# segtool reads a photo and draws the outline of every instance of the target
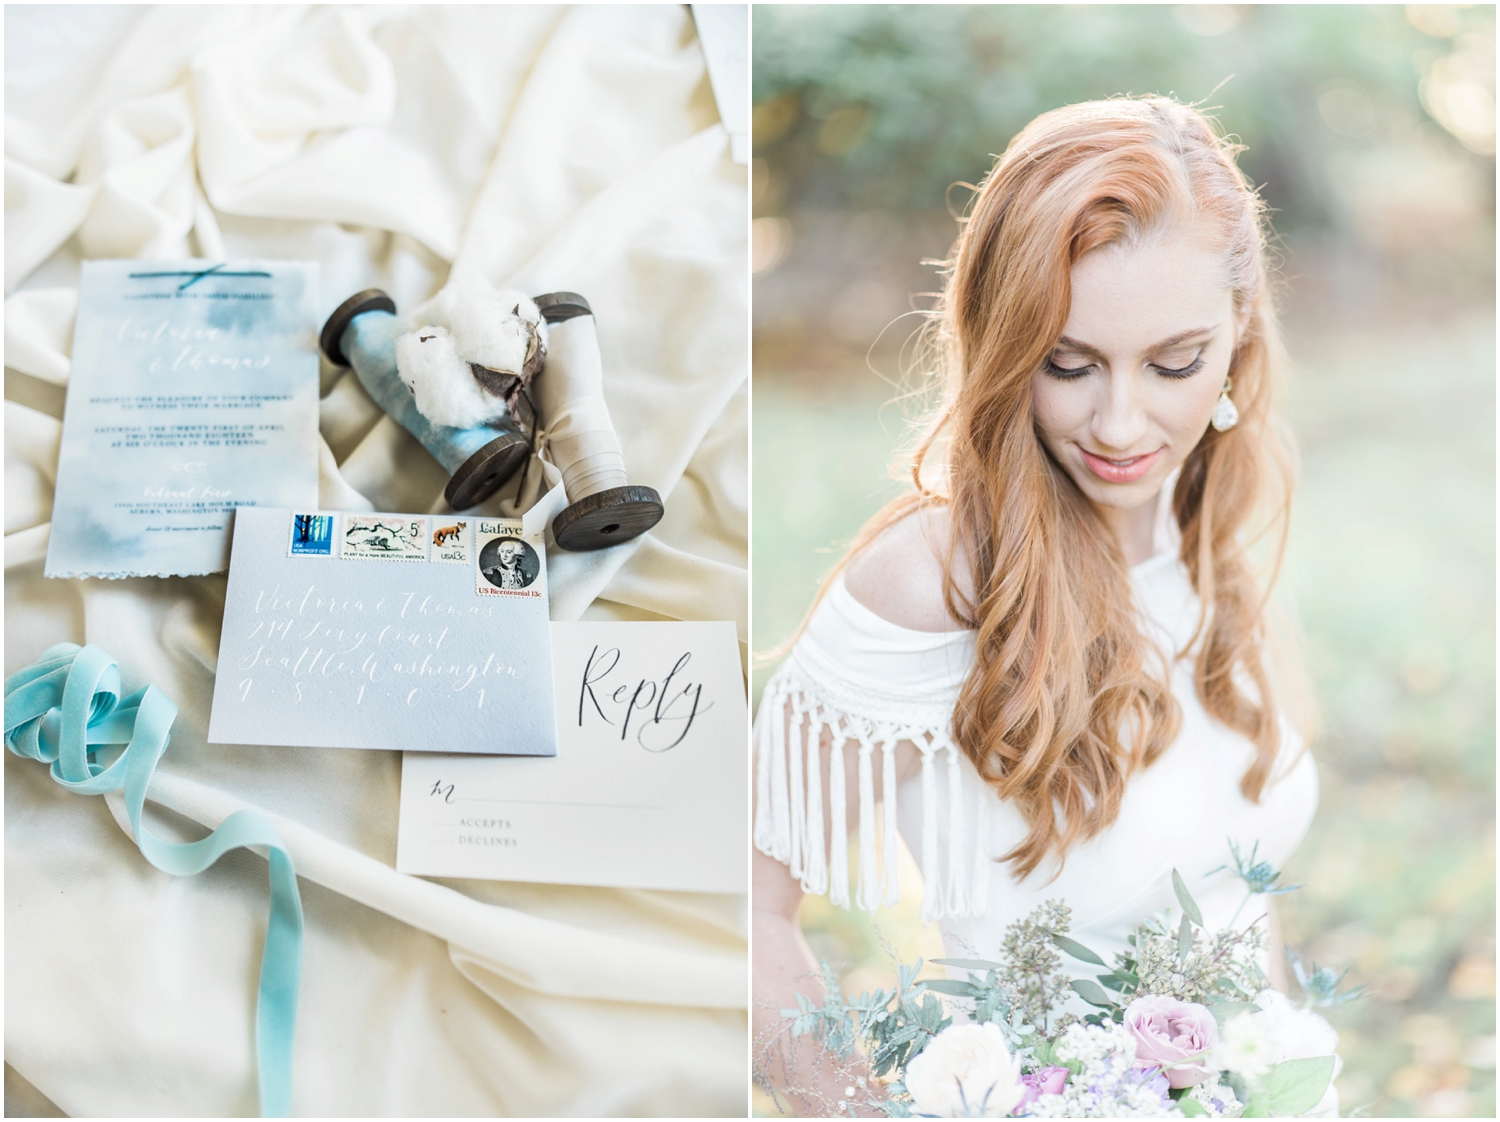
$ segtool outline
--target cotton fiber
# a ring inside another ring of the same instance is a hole
[[[470,428],[496,420],[507,413],[505,400],[485,391],[476,380],[468,362],[461,357],[453,333],[441,326],[427,325],[397,338],[396,353],[398,371],[402,380],[413,393],[418,410],[432,422],[457,428]]]
[[[414,394],[418,411],[435,423],[464,429],[494,421],[506,415],[508,404],[539,369],[545,352],[546,326],[536,303],[522,293],[500,290],[482,278],[471,278],[447,285],[417,313],[424,326],[397,339],[396,353],[399,375]]]
[[[546,325],[536,304],[521,292],[499,290],[481,277],[447,285],[425,308],[427,322],[446,327],[453,333],[459,352],[467,361],[499,372],[521,375],[530,359],[546,346]]]

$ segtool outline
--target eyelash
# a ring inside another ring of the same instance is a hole
[[[1044,369],[1047,374],[1062,381],[1069,381],[1083,376],[1093,369],[1093,364],[1075,368],[1066,368],[1059,366],[1049,358],[1046,362]],[[1197,373],[1204,364],[1204,359],[1201,355],[1187,366],[1180,368],[1170,368],[1157,365],[1153,368],[1164,377],[1176,380],[1186,379]]]
[[[1063,381],[1072,380],[1083,376],[1093,368],[1092,364],[1077,368],[1068,368],[1060,367],[1049,358],[1046,362],[1044,370],[1051,376]]]
[[[1204,359],[1202,354],[1187,366],[1180,368],[1169,368],[1156,365],[1155,369],[1160,375],[1172,379],[1185,379],[1190,377],[1201,369],[1204,364]]]

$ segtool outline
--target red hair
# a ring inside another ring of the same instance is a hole
[[[1121,551],[1085,496],[1046,451],[1032,425],[1032,378],[1061,337],[1070,311],[1070,269],[1085,255],[1107,246],[1131,245],[1180,223],[1194,224],[1219,246],[1240,332],[1229,370],[1240,423],[1223,434],[1210,428],[1185,460],[1173,501],[1183,560],[1203,604],[1194,664],[1196,690],[1207,712],[1251,741],[1256,753],[1239,786],[1247,799],[1258,802],[1280,747],[1276,699],[1264,657],[1268,583],[1257,580],[1247,549],[1255,529],[1268,530],[1279,566],[1291,487],[1290,458],[1271,419],[1284,361],[1269,291],[1264,206],[1234,160],[1239,151],[1201,111],[1164,97],[1085,102],[1041,115],[1016,136],[978,189],[948,265],[948,281],[927,335],[943,388],[942,401],[910,457],[916,491],[888,505],[865,526],[839,568],[892,524],[927,506],[948,506],[952,516],[943,594],[950,614],[977,631],[976,660],[955,707],[952,734],[981,776],[1029,821],[1029,835],[1005,857],[1019,878],[1115,821],[1128,776],[1156,760],[1176,736],[1181,715],[1156,649],[1140,628]],[[974,596],[960,594],[952,559],[965,553],[973,566]]]

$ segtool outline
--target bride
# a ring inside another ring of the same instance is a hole
[[[1242,909],[1246,889],[1227,869],[1231,842],[1280,866],[1305,834],[1317,801],[1316,771],[1289,719],[1289,679],[1272,655],[1267,616],[1268,580],[1258,578],[1251,547],[1268,542],[1273,574],[1288,516],[1290,469],[1270,413],[1284,365],[1268,283],[1262,203],[1235,164],[1236,150],[1197,109],[1157,97],[1078,104],[1040,116],[1013,140],[980,188],[955,248],[933,335],[943,399],[912,458],[913,491],[876,514],[824,585],[789,656],[767,686],[757,720],[753,952],[757,1038],[804,992],[820,1000],[813,959],[795,920],[803,892],[868,909],[897,902],[897,830],[923,872],[922,921],[938,921],[948,955],[995,959],[1007,926],[1053,898],[1072,907],[1074,939],[1110,958],[1138,922],[1175,904],[1170,872],[1179,870],[1212,928],[1272,921],[1263,895]],[[858,830],[858,872],[850,885],[847,844]],[[1280,955],[1274,935],[1267,970],[1275,982]]]

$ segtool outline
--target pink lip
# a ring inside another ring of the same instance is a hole
[[[1087,466],[1095,475],[1106,482],[1117,483],[1130,483],[1142,478],[1158,460],[1162,452],[1160,448],[1148,454],[1122,460],[1107,459],[1093,454],[1080,447],[1080,451]]]

